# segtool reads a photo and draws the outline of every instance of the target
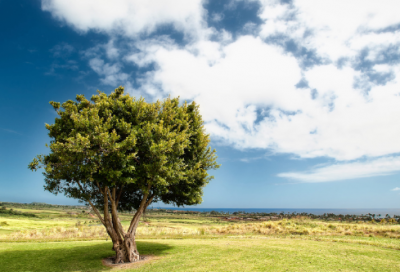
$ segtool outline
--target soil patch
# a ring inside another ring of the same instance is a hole
[[[131,268],[135,268],[147,263],[151,261],[152,260],[159,259],[155,256],[151,255],[140,255],[140,260],[136,262],[131,263],[115,264],[114,263],[114,258],[116,257],[110,257],[102,259],[102,264],[108,267],[123,269]]]

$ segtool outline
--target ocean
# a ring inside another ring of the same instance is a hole
[[[285,214],[294,212],[299,213],[310,213],[316,215],[322,215],[325,213],[329,213],[346,215],[347,214],[356,215],[367,214],[369,213],[377,215],[379,214],[384,217],[387,213],[391,216],[396,215],[400,215],[400,209],[386,208],[382,208],[378,209],[374,208],[370,209],[320,209],[298,208],[195,208],[187,207],[183,208],[171,207],[163,207],[153,206],[152,208],[177,210],[194,211],[206,212],[215,211],[227,213],[239,212],[254,213],[278,213],[284,212]]]

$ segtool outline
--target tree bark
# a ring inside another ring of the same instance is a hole
[[[110,190],[108,195],[111,201],[111,212],[112,220],[110,220],[108,225],[112,230],[108,231],[109,235],[113,242],[113,249],[116,253],[115,262],[117,264],[131,262],[135,262],[140,260],[140,256],[136,244],[135,237],[140,218],[145,210],[150,204],[155,196],[151,195],[148,199],[148,194],[145,195],[139,208],[133,218],[129,228],[126,233],[123,231],[122,226],[119,220],[118,215],[115,204],[113,203],[114,199],[114,194],[110,194]],[[105,195],[105,199],[107,199],[107,195]]]
[[[88,196],[87,200],[106,229],[107,233],[111,239],[113,244],[112,249],[116,252],[114,264],[118,264],[130,262],[135,262],[140,260],[140,256],[136,244],[135,237],[140,218],[144,212],[151,203],[154,197],[154,194],[149,194],[151,184],[148,185],[148,192],[144,194],[138,210],[133,217],[127,232],[124,231],[119,219],[117,208],[122,189],[122,185],[118,194],[116,188],[112,188],[112,193],[108,185],[102,188],[99,183],[96,183],[100,193],[104,196],[104,208],[103,219],[100,213],[90,200]],[[80,189],[83,190],[82,185],[78,182]],[[109,211],[109,204],[111,209]]]
[[[135,239],[136,229],[133,233],[129,233],[129,232],[124,235],[122,239],[121,239],[119,235],[110,235],[111,238],[113,243],[113,248],[112,248],[115,252],[116,254],[115,259],[115,263],[117,264],[131,262],[135,262],[140,260],[140,256],[138,251],[137,248]],[[117,230],[114,229],[115,233]]]
[[[140,260],[140,256],[138,251],[137,248],[135,240],[135,235],[132,235],[128,234],[124,237],[124,241],[120,240],[113,241],[113,250],[114,250],[116,254],[114,263],[117,264],[132,262],[135,262]]]

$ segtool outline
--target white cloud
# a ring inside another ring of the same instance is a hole
[[[157,26],[168,24],[172,24],[174,28],[187,34],[193,35],[198,35],[202,28],[204,12],[201,0],[149,0],[145,1],[137,0],[116,0],[112,1],[104,0],[87,0],[83,1],[79,0],[42,0],[42,9],[50,12],[54,17],[67,23],[80,31],[85,31],[93,30],[105,32],[111,35],[117,34],[121,34],[129,36],[136,36],[141,33],[150,33],[156,30]]]
[[[362,0],[353,0],[345,1],[327,0],[323,1],[315,0],[294,0],[292,5],[286,5],[282,4],[277,0],[259,0],[263,7],[260,17],[265,21],[259,34],[263,37],[268,37],[272,35],[281,34],[288,36],[307,48],[316,50],[320,56],[335,61],[342,57],[353,57],[358,54],[360,50],[367,48],[376,52],[381,50],[390,44],[399,46],[400,40],[399,32],[377,32],[389,27],[398,25],[400,21],[397,11],[400,7],[400,2],[396,0],[368,1]]]
[[[397,123],[397,118],[400,114],[400,102],[398,77],[384,86],[377,86],[367,81],[372,90],[368,93],[354,87],[356,78],[362,78],[362,74],[347,66],[340,69],[332,65],[317,66],[306,71],[302,71],[296,59],[282,51],[279,47],[265,44],[259,38],[245,36],[225,46],[215,42],[204,41],[192,44],[184,48],[170,46],[166,48],[159,44],[151,46],[146,42],[139,55],[133,54],[127,59],[144,66],[152,62],[157,64],[156,70],[148,73],[142,80],[142,92],[150,91],[160,97],[170,94],[185,99],[199,102],[209,132],[217,139],[240,148],[270,148],[276,152],[291,153],[307,158],[325,156],[341,160],[352,160],[365,156],[375,157],[400,152],[400,141],[396,141],[400,133],[400,127]],[[297,89],[295,86],[303,77],[307,80],[310,88]],[[263,116],[257,113],[263,109],[269,111]],[[312,99],[312,90],[316,90],[316,98]]]
[[[257,109],[273,106],[285,111],[299,111],[299,103],[303,104],[301,108],[310,103],[308,90],[299,90],[294,87],[301,80],[301,71],[295,58],[285,54],[279,47],[265,44],[260,39],[245,35],[233,43],[223,46],[215,42],[200,42],[190,45],[183,49],[177,47],[171,48],[165,48],[159,45],[153,46],[143,46],[142,50],[146,50],[145,61],[135,54],[128,58],[139,65],[145,65],[150,61],[156,62],[158,68],[143,79],[142,92],[158,88],[163,96],[166,93],[189,100],[195,99],[200,105],[205,120],[208,124],[208,130],[216,137],[235,145],[240,148],[253,147],[269,147],[272,143],[269,136],[260,134],[259,125],[254,124],[257,118]]]
[[[394,188],[390,191],[400,191],[400,188],[398,187]]]
[[[99,75],[104,77],[101,80],[104,84],[114,86],[124,85],[129,82],[129,75],[120,71],[121,68],[120,68],[119,64],[115,64],[111,65],[106,63],[101,59],[97,58],[92,58],[89,62],[90,67]]]
[[[104,46],[105,48],[106,54],[109,59],[115,59],[119,57],[119,49],[114,46],[114,42],[115,41],[111,40]]]
[[[213,15],[212,13],[211,20],[215,22],[219,22],[223,20],[224,16],[222,13],[214,13]]]
[[[400,157],[393,156],[391,157],[379,158],[374,160],[370,160],[363,162],[355,162],[336,164],[318,168],[305,172],[290,172],[278,174],[278,177],[286,178],[308,183],[326,182],[362,178],[387,175],[400,171]],[[400,189],[396,187],[394,190]]]
[[[345,2],[309,0],[294,0],[292,4],[282,4],[277,0],[261,0],[263,7],[259,15],[264,22],[260,27],[248,23],[244,29],[253,35],[239,35],[235,41],[227,30],[218,31],[207,26],[204,19],[207,13],[204,9],[201,0],[176,2],[166,1],[84,1],[44,0],[43,9],[51,12],[53,16],[66,22],[81,31],[101,31],[110,34],[110,42],[102,47],[111,63],[106,63],[97,51],[87,54],[91,68],[101,76],[102,83],[114,86],[125,84],[131,92],[139,93],[155,99],[171,95],[198,102],[208,131],[216,141],[242,149],[249,148],[269,149],[273,152],[294,154],[303,158],[330,157],[340,161],[350,161],[365,157],[371,158],[365,162],[354,162],[337,164],[307,173],[285,173],[289,177],[316,182],[337,179],[346,179],[385,174],[397,171],[398,157],[372,159],[400,152],[400,126],[397,119],[400,114],[400,67],[395,63],[383,63],[382,52],[390,47],[400,46],[400,36],[398,31],[379,31],[400,22],[400,18],[397,14],[398,1],[368,1],[354,0]],[[277,45],[267,44],[264,40],[277,34],[282,35],[328,60],[325,65],[303,68],[300,64],[300,60]],[[366,49],[368,60],[381,62],[371,66],[371,71],[394,74],[385,85],[376,85],[364,72],[354,69],[357,56]],[[171,39],[165,36],[140,40],[138,34],[154,32],[162,24],[170,24],[187,36],[186,45],[178,45]],[[153,64],[156,68],[135,79],[140,87],[133,91],[130,75],[122,70],[124,62],[130,62],[143,68]],[[132,51],[126,54],[117,48],[114,32],[130,38]],[[334,62],[344,58],[348,60],[340,69]],[[308,87],[295,88],[300,81],[308,82]],[[336,173],[329,179],[329,171]]]

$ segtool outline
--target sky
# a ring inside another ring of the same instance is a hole
[[[143,97],[149,102],[179,96],[182,101],[197,101],[207,130],[211,137],[210,146],[216,149],[221,168],[209,173],[215,177],[204,189],[202,208],[399,208],[400,192],[400,23],[398,0],[350,0],[346,1],[324,0],[146,0],[85,0],[0,0],[0,201],[76,204],[76,200],[53,195],[43,190],[44,181],[41,172],[30,172],[26,166],[36,155],[49,153],[44,144],[50,142],[44,123],[52,124],[57,116],[48,101],[64,102],[80,94],[90,97],[99,90],[109,94],[118,86],[124,86],[126,92],[135,97]]]

